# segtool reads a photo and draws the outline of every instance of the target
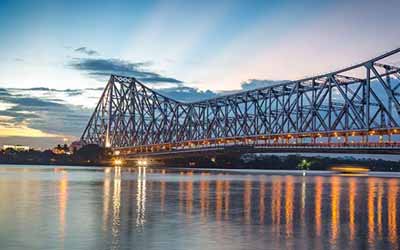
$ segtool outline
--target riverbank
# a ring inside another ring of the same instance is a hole
[[[99,166],[97,165],[105,166],[110,165],[110,161],[112,157],[111,151],[102,148],[96,145],[87,145],[76,151],[68,154],[66,153],[56,153],[51,150],[40,151],[36,150],[22,151],[16,151],[11,149],[4,150],[0,150],[0,164],[14,164],[37,165],[58,165],[89,166]]]
[[[374,177],[391,178],[393,177],[400,178],[400,171],[398,172],[393,171],[393,172],[374,171],[370,171],[362,174],[351,174],[339,173],[335,171],[327,170],[281,170],[259,169],[238,169],[204,168],[170,168],[177,171],[181,170],[199,172],[221,173],[232,174],[250,174],[281,175],[306,176],[330,176],[334,175],[349,176],[356,176],[363,177],[361,176]]]
[[[393,160],[393,156],[388,156],[386,161],[384,155],[379,158],[370,158],[366,155],[357,157],[342,155],[329,155],[327,156],[315,154],[308,155],[294,154],[278,154],[256,154],[207,156],[201,155],[195,157],[177,158],[168,159],[157,162],[149,158],[147,162],[149,166],[177,167],[184,168],[189,167],[193,169],[244,169],[285,170],[307,170],[324,171],[329,170],[333,167],[348,166],[360,166],[371,171],[394,172],[400,172],[400,161]],[[0,164],[46,165],[55,166],[65,165],[74,166],[112,166],[114,163],[114,157],[111,152],[94,145],[89,145],[71,154],[56,154],[50,150],[44,151],[28,151],[24,152],[10,151],[0,151]],[[124,166],[137,166],[137,161],[122,162]]]
[[[326,157],[322,155],[318,156],[306,156],[298,154],[283,155],[263,154],[250,154],[246,155],[237,155],[208,157],[200,155],[196,157],[168,159],[165,159],[162,166],[173,166],[183,168],[188,167],[192,168],[217,169],[255,169],[278,170],[322,170],[324,171],[329,170],[333,167],[345,167],[349,166],[366,168],[371,171],[396,172],[400,172],[400,162],[380,159],[360,159],[349,157],[342,157],[339,155],[335,157]]]

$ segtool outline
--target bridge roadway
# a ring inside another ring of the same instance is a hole
[[[368,143],[321,143],[317,144],[303,143],[293,143],[267,144],[263,143],[245,144],[220,144],[196,146],[174,147],[164,150],[134,151],[129,148],[120,148],[114,150],[114,154],[124,159],[129,160],[144,159],[148,158],[161,160],[164,159],[189,158],[193,157],[204,156],[210,157],[220,155],[233,155],[237,156],[250,153],[340,153],[363,154],[400,154],[400,142],[370,142]]]

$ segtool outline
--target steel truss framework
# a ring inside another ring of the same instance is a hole
[[[331,143],[334,138],[343,137],[343,143],[349,142],[348,137],[360,136],[359,142],[366,142],[371,135],[380,135],[389,138],[400,130],[400,68],[381,62],[400,53],[400,48],[371,60],[335,72],[272,86],[191,103],[180,102],[167,97],[147,87],[134,78],[112,75],[81,138],[85,144],[92,143],[114,148],[128,148],[134,152],[175,149],[179,147],[202,145],[225,142],[243,142],[263,140],[268,143],[287,143],[295,139],[294,143],[315,143],[321,138],[326,138],[326,143]]]

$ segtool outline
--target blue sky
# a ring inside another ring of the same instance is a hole
[[[178,99],[184,91],[183,100],[192,94],[198,98],[214,96],[222,91],[229,91],[269,84],[273,80],[291,80],[329,71],[361,61],[400,46],[400,34],[398,14],[400,1],[388,0],[383,2],[366,0],[340,1],[166,1],[46,1],[2,0],[0,7],[0,87],[7,91],[8,98],[0,95],[0,144],[17,140],[39,145],[33,138],[52,138],[56,141],[63,137],[76,138],[81,132],[100,92],[97,88],[104,87],[109,74],[116,73],[134,76],[154,88],[162,89]],[[58,122],[57,130],[49,118],[52,114],[37,106],[31,99],[45,100],[50,108],[56,102]],[[78,115],[74,125],[66,126],[71,109]],[[61,91],[68,89],[76,90],[72,99],[71,92]],[[45,90],[31,89],[39,87],[50,88]]]

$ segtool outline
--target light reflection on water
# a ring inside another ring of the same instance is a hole
[[[0,249],[155,249],[398,249],[399,245],[399,178],[324,176],[305,176],[254,174],[243,172],[206,171],[135,168],[59,168],[17,167],[0,167]]]
[[[59,192],[58,196],[59,200],[59,228],[60,234],[59,234],[61,242],[64,242],[65,237],[66,221],[66,212],[68,197],[68,177],[66,171],[62,171],[62,174],[60,178],[59,185]]]

